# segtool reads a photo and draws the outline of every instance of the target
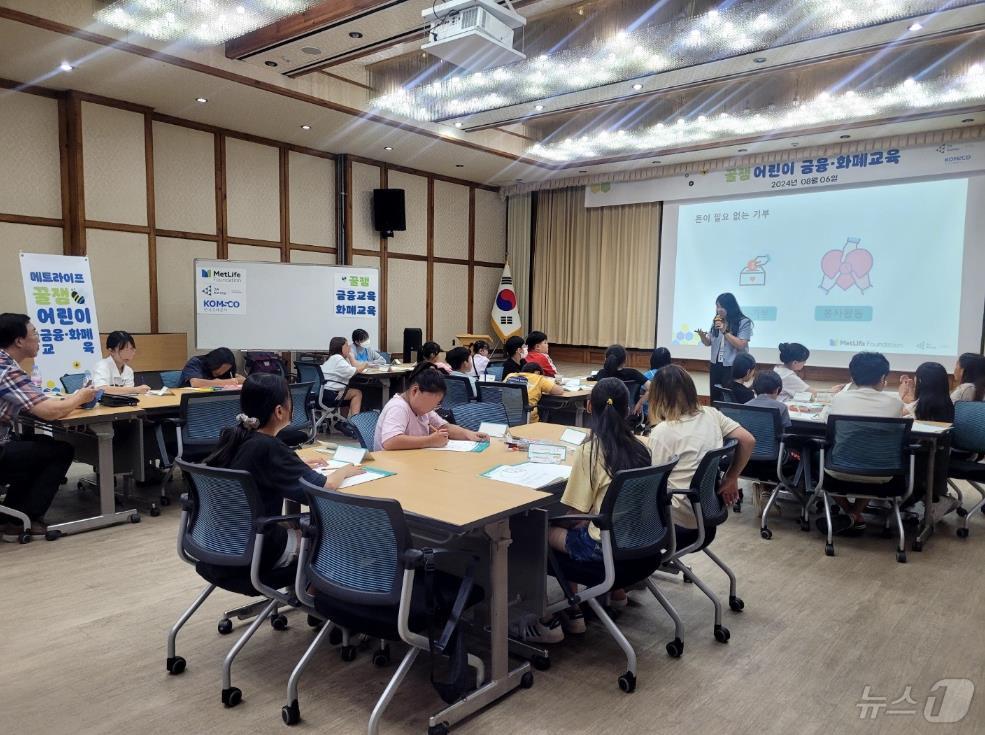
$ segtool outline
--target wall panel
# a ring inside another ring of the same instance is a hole
[[[226,137],[226,173],[228,232],[229,236],[276,241],[280,241],[279,153],[277,148]]]
[[[496,335],[491,331],[490,316],[493,304],[498,288],[499,280],[502,274],[502,269],[476,266],[474,270],[473,303],[473,326],[474,333],[484,333],[494,337]],[[523,325],[524,334],[530,331],[530,325]],[[508,327],[504,326],[504,331],[508,331]]]
[[[290,256],[290,262],[295,263],[310,263],[324,265],[336,265],[336,253],[319,252],[300,250],[292,250]]]
[[[446,350],[450,349],[454,335],[468,332],[468,266],[439,263],[435,263],[434,268],[433,313],[433,331],[432,338]]]
[[[331,247],[336,247],[336,206],[335,161],[294,152],[289,152],[289,203],[290,241],[295,243]]]
[[[434,239],[434,255],[438,257],[468,259],[469,255],[469,187],[437,180],[435,184]]]
[[[155,121],[153,125],[154,161],[154,175],[157,228],[175,231],[216,234],[215,174],[215,136],[211,133]]]
[[[270,247],[245,245],[241,244],[229,243],[229,260],[233,260],[263,262],[281,262],[281,254],[279,249]]]
[[[405,205],[406,231],[396,233],[387,243],[387,252],[393,252],[422,255],[427,255],[428,207],[428,180],[424,177],[390,170],[387,182],[389,188],[405,190]]]
[[[427,330],[427,263],[423,261],[415,261],[391,258],[387,262],[387,346],[391,352],[400,351],[403,341],[403,328],[408,327],[417,327],[423,329],[425,341],[428,337]]]
[[[506,202],[499,197],[498,193],[480,189],[475,190],[475,259],[479,261],[494,262],[504,262],[506,253]]]
[[[86,219],[91,220],[140,225],[147,225],[146,171],[144,118],[142,114],[98,104],[82,103],[82,124],[85,209]]]
[[[90,229],[86,232],[87,248],[97,305],[99,325],[102,331],[124,330],[136,333],[150,331],[148,237],[142,234]]]
[[[195,302],[193,268],[195,258],[216,258],[216,244],[211,242],[166,238],[157,238],[157,264],[159,285],[159,327],[162,332],[186,332],[188,340],[188,354],[195,354]]]
[[[0,292],[3,296],[0,311],[22,313],[26,309],[19,256],[20,252],[62,255],[62,228],[13,224],[0,222]]]
[[[374,230],[372,219],[372,190],[380,187],[381,168],[353,161],[351,165],[352,171],[351,175],[352,185],[351,200],[352,204],[352,241],[349,246],[356,249],[371,250],[376,251],[380,249],[380,242],[379,233]]]
[[[0,213],[62,218],[61,206],[58,105],[56,100],[30,94],[9,92],[4,90],[0,104]]]

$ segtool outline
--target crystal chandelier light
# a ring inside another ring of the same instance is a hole
[[[208,45],[217,44],[270,24],[286,16],[302,12],[314,5],[319,0],[118,0],[95,13],[96,20],[126,31],[140,34],[162,41],[187,41]]]
[[[896,84],[867,91],[822,92],[812,99],[771,110],[750,111],[743,114],[702,115],[691,119],[680,118],[637,130],[604,130],[549,143],[536,144],[527,149],[528,155],[559,163],[657,151],[708,142],[757,136],[880,117],[913,114],[930,109],[960,108],[985,103],[985,65],[976,62],[961,76],[922,81],[909,78]]]
[[[409,88],[400,88],[374,100],[375,108],[417,121],[444,121],[498,108],[529,103],[534,111],[534,102],[569,93],[642,78],[651,75],[824,36],[939,12],[944,4],[949,9],[980,3],[975,0],[860,0],[750,0],[675,22],[645,26],[621,32],[609,39],[587,47],[567,49],[495,69],[469,74],[457,74]]]

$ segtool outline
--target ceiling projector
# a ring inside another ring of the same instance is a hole
[[[513,48],[514,30],[525,26],[527,20],[514,10],[509,0],[505,7],[494,0],[447,0],[422,11],[422,17],[428,23],[426,41],[422,46],[422,50],[462,68],[470,70],[482,70],[522,60],[527,56]]]

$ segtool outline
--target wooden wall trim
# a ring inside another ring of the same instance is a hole
[[[75,255],[86,255],[85,202],[83,164],[81,99],[77,93],[69,91],[65,101],[66,139],[67,183],[69,207],[66,228],[69,233],[69,253]]]
[[[273,241],[241,237],[233,237],[231,236],[226,238],[226,243],[231,244],[244,245],[274,249],[283,250],[283,244],[279,241]]]
[[[474,318],[474,273],[475,245],[476,201],[475,187],[469,187],[468,238],[468,275],[467,294],[468,302],[467,306],[468,328],[470,333],[475,333]]]
[[[214,136],[215,190],[216,204],[216,221],[217,247],[216,258],[221,259],[228,259],[228,253],[226,202],[227,197],[226,186],[225,139],[223,134],[216,132]]]
[[[63,219],[26,215],[0,213],[0,222],[7,223],[40,226],[63,227]]]
[[[426,331],[427,339],[433,339],[433,323],[434,259],[434,194],[435,186],[433,177],[427,177],[427,265],[426,312]]]
[[[387,306],[388,296],[388,238],[383,237],[381,232],[380,237],[379,282],[379,329],[380,333],[379,338],[380,349],[387,351],[387,320],[388,310]],[[380,182],[381,188],[389,188],[389,171],[388,166],[384,164],[380,169]]]
[[[81,91],[77,92],[80,99],[84,102],[106,106],[129,111],[144,115],[153,113],[153,108],[135,103]]]
[[[60,95],[57,100],[60,190],[61,208],[61,220],[59,224],[62,228],[62,249],[63,255],[71,255],[73,251],[73,240],[69,225],[72,217],[72,198],[74,193],[71,187],[71,175],[69,125],[68,119],[69,115],[68,101],[65,95]]]
[[[337,254],[337,248],[295,243],[289,243],[289,250],[295,250],[313,252],[319,252],[331,254]]]
[[[290,151],[321,158],[332,160],[337,158],[336,154],[295,144],[268,138],[205,123],[202,123],[155,112],[153,116],[154,121],[209,133],[222,135],[226,137],[278,148],[285,148]]]
[[[468,187],[473,187],[494,192],[498,192],[500,188],[478,182],[439,174],[397,164],[393,164],[374,159],[364,157],[349,153],[348,158],[355,162],[378,167],[388,167],[389,170],[428,178]]]
[[[282,145],[278,150],[279,154],[279,194],[280,216],[281,261],[290,263],[290,220],[289,197],[289,150]]]
[[[120,223],[91,220],[85,220],[84,225],[88,229],[116,231],[141,234],[150,234],[153,229],[147,225],[139,225],[127,223]]]
[[[13,91],[21,92],[54,99],[60,99],[64,98],[64,93],[54,90],[39,86],[4,78],[0,78],[0,89],[7,89]]]
[[[352,218],[353,214],[352,193],[352,161],[350,156],[345,156],[345,162],[343,174],[344,186],[343,194],[344,199],[343,203],[344,217],[345,251],[344,264],[351,264],[353,254],[364,252],[360,250],[358,252],[353,245],[352,234]]]
[[[145,166],[147,219],[148,231],[148,271],[149,285],[150,331],[155,334],[159,332],[159,299],[157,269],[156,223],[156,198],[155,189],[154,164],[153,119],[149,110],[144,113]]]
[[[218,236],[215,234],[191,232],[156,228],[155,233],[156,237],[161,238],[183,239],[216,242],[218,241]]]

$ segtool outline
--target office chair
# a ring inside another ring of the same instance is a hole
[[[467,378],[456,376],[445,376],[445,395],[440,404],[442,408],[449,410],[454,406],[462,404],[467,404],[473,400],[473,393],[471,383]]]
[[[328,421],[329,429],[328,433],[331,433],[332,420],[343,420],[341,409],[347,407],[351,401],[344,399],[338,399],[339,394],[344,396],[348,389],[348,385],[341,390],[327,388],[325,378],[320,365],[312,362],[296,361],[295,365],[298,382],[313,382],[312,395],[315,403],[314,408],[315,423],[314,432],[316,436],[320,431],[323,424]]]
[[[180,379],[182,371],[178,370],[160,371],[161,381],[164,387],[171,388],[180,388]]]
[[[985,401],[959,401],[954,404],[955,415],[952,433],[952,455],[950,459],[948,473],[948,483],[958,494],[958,499],[963,497],[955,481],[959,479],[968,482],[982,498],[969,510],[959,507],[957,514],[962,517],[962,525],[957,530],[958,537],[967,538],[969,534],[968,518],[985,504],[985,464],[981,461],[985,456]]]
[[[528,403],[526,385],[518,383],[483,382],[478,384],[479,396],[479,402],[488,403],[495,403],[503,405],[507,412],[509,427],[527,424],[530,410]]]
[[[480,426],[484,422],[508,425],[508,418],[505,407],[501,404],[476,402],[455,405],[451,407],[452,412],[456,425],[472,431],[478,431]]]
[[[314,383],[294,383],[289,385],[292,401],[292,422],[278,434],[278,438],[290,446],[295,447],[314,441],[315,435],[315,425],[310,400]]]
[[[374,449],[373,445],[375,436],[375,430],[380,414],[380,410],[363,411],[358,414],[348,417],[347,421],[354,428],[361,447],[370,452]]]
[[[77,373],[75,374],[64,374],[60,379],[63,389],[67,393],[74,393],[83,387],[86,376],[82,373]]]

